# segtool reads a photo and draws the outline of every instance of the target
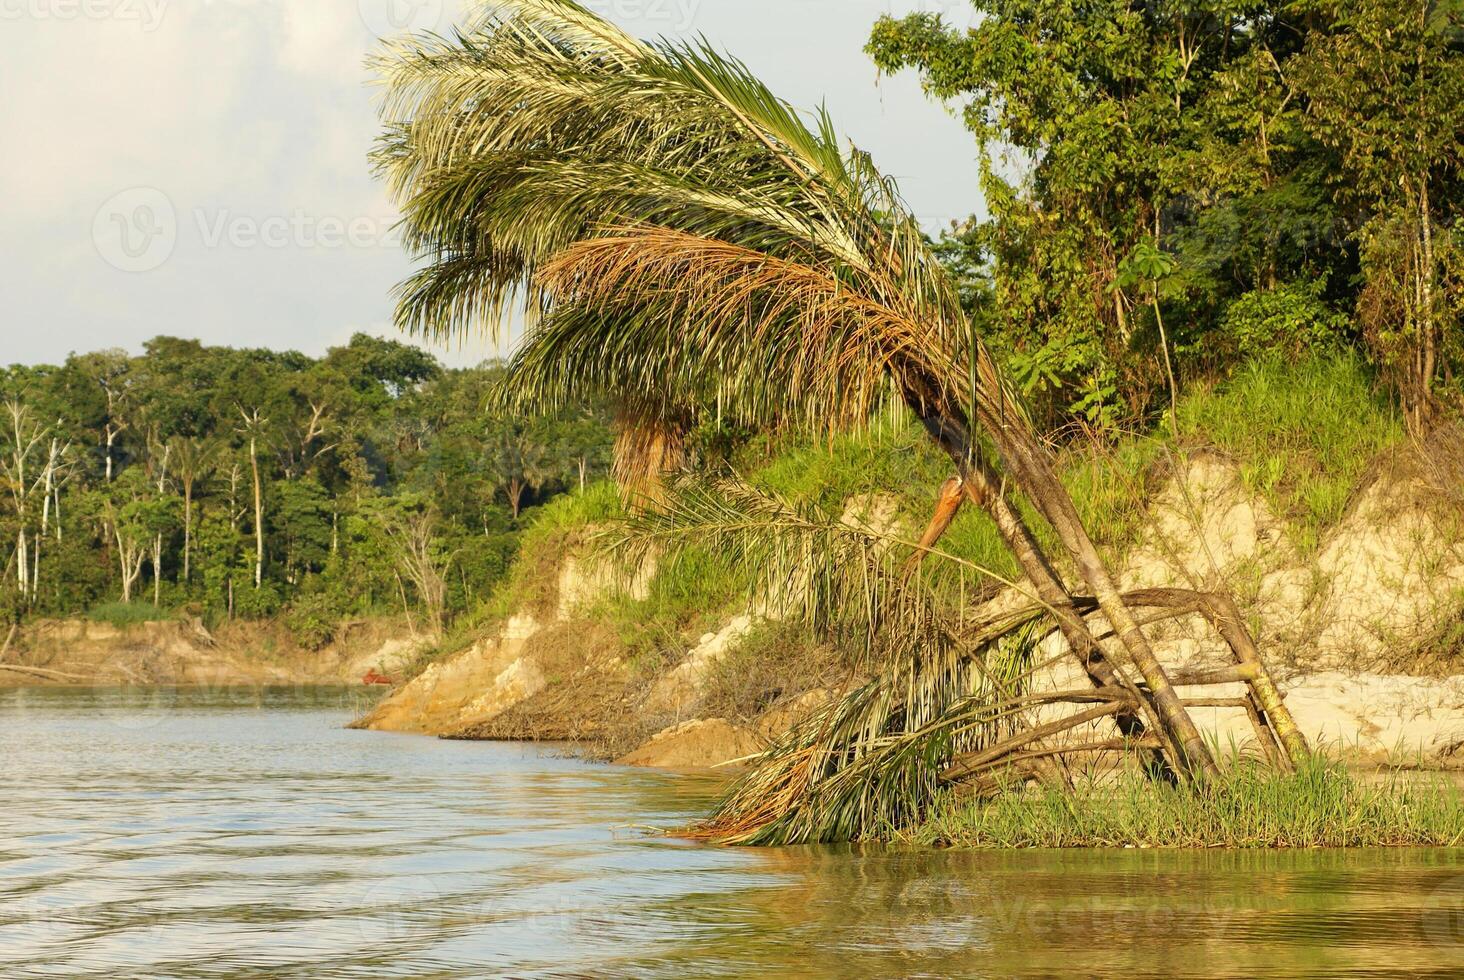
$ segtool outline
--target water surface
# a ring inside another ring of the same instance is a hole
[[[703,813],[717,787],[705,778],[588,765],[550,747],[454,742],[341,729],[359,706],[360,691],[152,691],[0,690],[0,976],[518,977],[1329,976],[1464,975],[1464,857],[1453,851],[1255,853],[1146,851],[966,853],[873,848],[725,849],[695,845],[652,833]]]

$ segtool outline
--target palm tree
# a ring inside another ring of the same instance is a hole
[[[730,404],[749,423],[829,430],[862,424],[892,397],[907,405],[951,462],[966,499],[989,513],[1026,576],[1028,589],[1099,689],[1129,689],[1136,711],[1118,714],[1124,734],[1138,737],[1148,725],[1181,775],[1211,773],[1215,763],[1140,627],[1136,600],[1120,593],[1017,399],[961,309],[955,289],[891,182],[858,149],[845,150],[826,111],[801,117],[739,64],[704,45],[638,41],[568,0],[509,0],[451,39],[429,36],[394,41],[377,63],[387,87],[376,164],[403,208],[406,242],[425,262],[399,289],[398,324],[437,337],[477,328],[498,334],[507,308],[523,302],[534,316],[504,382],[514,402],[546,409],[592,395],[627,400],[673,419],[691,404]],[[1109,663],[1087,615],[1099,610],[1143,680],[1142,690]],[[1077,578],[1069,585],[1015,504],[1018,494],[1047,522]]]
[[[191,561],[194,495],[198,483],[207,478],[215,466],[220,449],[219,443],[195,437],[180,437],[170,441],[171,453],[184,501],[184,532],[182,581],[186,585],[191,579]]]
[[[530,490],[536,490],[552,476],[552,470],[545,449],[518,427],[508,427],[500,433],[492,450],[490,470],[502,485],[514,519],[518,519],[522,506],[524,494]]]

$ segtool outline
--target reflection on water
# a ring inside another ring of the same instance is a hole
[[[647,833],[702,813],[717,787],[705,779],[585,765],[547,749],[343,731],[358,692],[156,692],[0,691],[0,822],[0,975],[8,976],[806,976],[815,977],[1085,975],[1162,976],[1464,975],[1464,858],[1449,851],[1260,853],[1064,852],[961,853],[863,848],[733,850],[693,845]]]

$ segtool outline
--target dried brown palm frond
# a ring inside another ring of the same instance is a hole
[[[674,416],[640,402],[623,399],[617,407],[612,475],[628,508],[634,510],[662,501],[666,482],[684,469],[688,460],[686,444],[687,423],[684,417]]]

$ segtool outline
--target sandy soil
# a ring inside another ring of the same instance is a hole
[[[324,684],[359,683],[372,671],[389,677],[403,671],[427,641],[410,635],[395,623],[372,621],[353,624],[343,630],[340,639],[319,651],[304,651],[294,644],[283,629],[270,624],[233,624],[211,633],[198,622],[151,622],[119,627],[104,623],[77,620],[30,623],[0,658],[0,686],[87,684],[186,685],[215,686],[275,684]]]

